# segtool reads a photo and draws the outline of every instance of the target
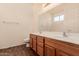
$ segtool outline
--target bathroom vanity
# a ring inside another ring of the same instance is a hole
[[[44,34],[34,34],[34,33],[30,34],[30,48],[33,49],[37,54],[41,56],[79,56],[79,45],[78,44],[73,43],[69,41],[67,41],[67,38],[65,39],[64,38],[58,38],[54,36],[48,36],[48,35],[44,35]],[[73,41],[73,42],[76,42],[76,41]],[[71,40],[72,41],[72,40]],[[77,43],[78,43],[78,42]]]

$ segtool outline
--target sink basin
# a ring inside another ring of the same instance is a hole
[[[64,38],[64,36],[62,35],[57,35],[53,37],[61,38]]]
[[[63,38],[63,36],[55,36],[58,38]]]

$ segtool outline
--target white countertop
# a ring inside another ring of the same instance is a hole
[[[40,33],[39,32],[35,33],[31,33],[33,34],[46,37],[51,38],[52,38],[63,41],[72,43],[77,44],[79,45],[79,33],[69,33],[67,37],[64,37],[62,34],[62,32],[44,32]]]

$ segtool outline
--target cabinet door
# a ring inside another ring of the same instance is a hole
[[[45,56],[55,56],[55,48],[51,47],[47,45],[45,45]]]
[[[31,37],[30,38],[30,46],[32,49],[33,45],[32,47],[33,41]]]
[[[41,36],[37,36],[37,41],[44,42],[44,38]]]
[[[68,56],[70,55],[60,50],[56,49],[56,56]]]
[[[44,54],[43,47],[41,45],[37,45],[37,54],[41,56],[45,55]]]
[[[30,46],[35,52],[36,50],[36,42],[37,38],[36,40],[36,35],[30,34]]]
[[[36,39],[33,39],[33,49],[36,53]]]

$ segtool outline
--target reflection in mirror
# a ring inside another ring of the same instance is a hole
[[[52,9],[46,13],[45,13],[39,16],[41,17],[38,19],[40,19],[39,22],[40,22],[39,25],[40,31],[49,31],[60,32],[64,32],[62,31],[66,32],[77,33],[79,33],[79,3],[69,3],[65,4],[62,4]]]

